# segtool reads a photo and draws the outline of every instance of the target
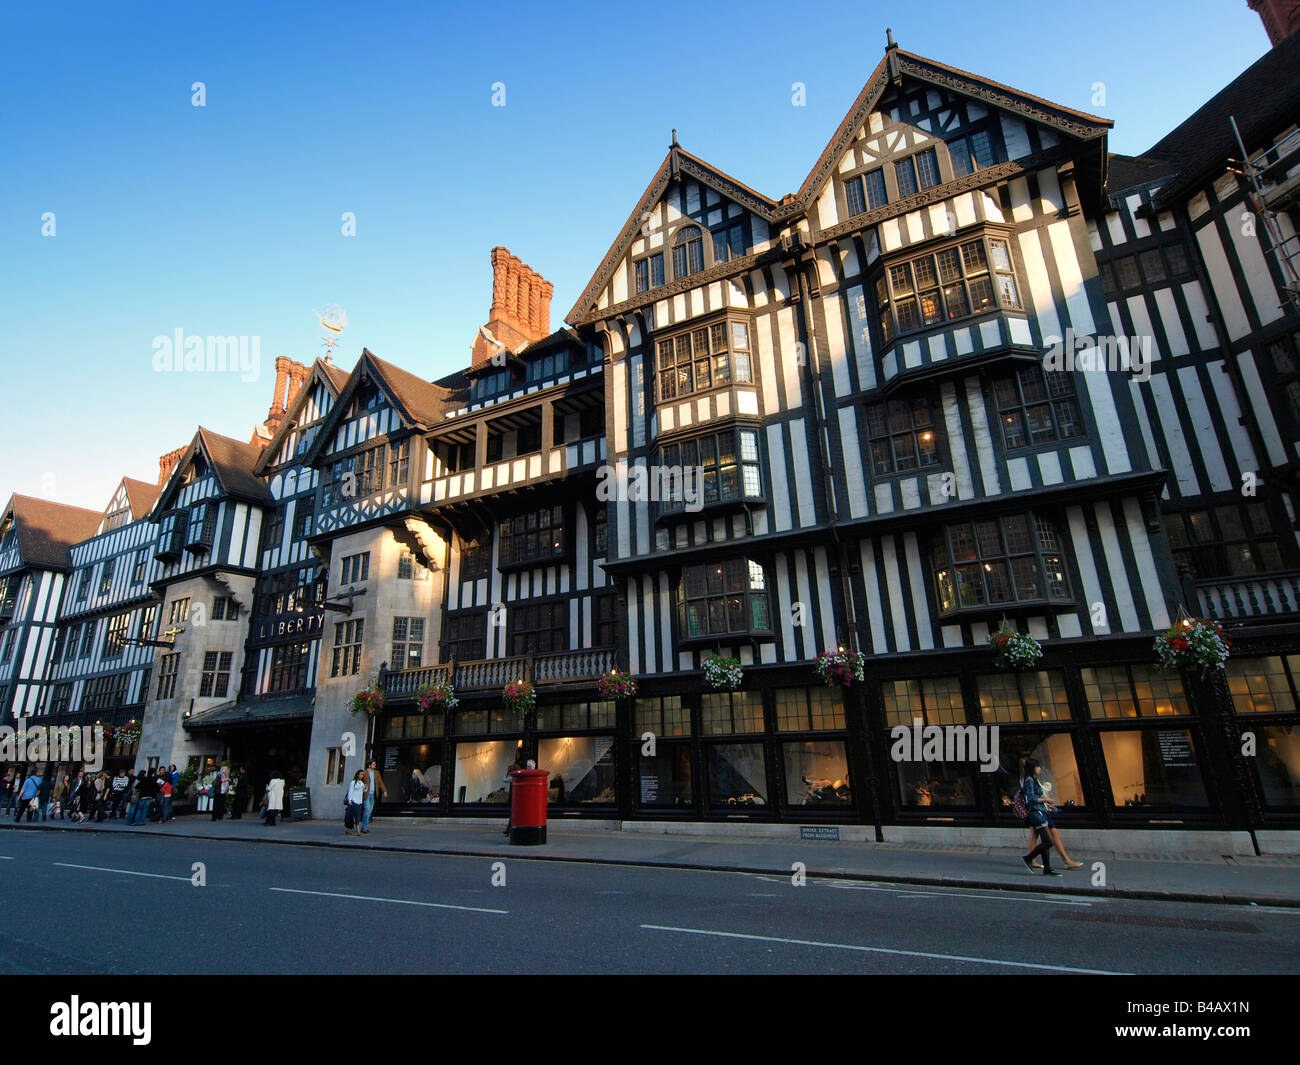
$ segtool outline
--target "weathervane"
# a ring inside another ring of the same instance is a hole
[[[332,362],[332,349],[338,343],[341,333],[348,323],[347,314],[338,304],[326,305],[324,312],[314,311],[322,327],[327,331],[327,335],[322,338],[326,352],[325,357],[325,362]]]

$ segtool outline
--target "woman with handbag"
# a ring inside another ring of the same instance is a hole
[[[365,770],[358,770],[349,786],[345,803],[345,834],[353,834],[354,828],[359,836],[363,806],[366,795],[367,783]]]
[[[1043,864],[1043,876],[1060,877],[1061,873],[1052,869],[1050,859],[1052,847],[1051,829],[1055,827],[1048,813],[1051,806],[1038,779],[1041,767],[1035,759],[1030,758],[1025,761],[1025,776],[1021,783],[1021,793],[1029,822],[1040,841],[1038,846],[1021,858],[1027,869],[1032,873],[1034,859],[1041,857]]]

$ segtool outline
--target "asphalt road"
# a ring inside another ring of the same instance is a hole
[[[269,846],[254,843],[63,832],[0,833],[0,973],[352,973],[380,966],[395,975],[423,973],[887,973],[891,974],[1300,973],[1300,910],[1179,904],[813,880],[797,888],[788,877],[547,862],[508,856],[499,866],[492,859]],[[203,886],[194,886],[195,863],[202,863]]]

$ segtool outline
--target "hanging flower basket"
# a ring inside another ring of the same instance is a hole
[[[1019,632],[1009,627],[1003,627],[991,634],[987,640],[993,651],[995,666],[1000,669],[1009,670],[1027,669],[1035,666],[1042,656],[1042,649],[1038,641],[1028,634]]]
[[[1203,676],[1217,668],[1221,668],[1228,657],[1231,645],[1218,622],[1203,618],[1184,618],[1177,622],[1165,633],[1154,640],[1154,649],[1158,664],[1163,668],[1171,671],[1194,670]]]
[[[114,738],[115,730],[112,724],[101,724],[97,722],[96,726],[102,728],[102,735],[105,740],[110,740]]]
[[[817,658],[817,671],[827,686],[850,688],[853,683],[864,679],[865,656],[860,652],[841,648],[834,652],[826,651]]]
[[[603,674],[598,681],[598,691],[602,699],[611,700],[621,700],[635,697],[637,690],[636,680],[629,674],[613,669],[607,674]]]
[[[503,703],[506,710],[519,715],[525,714],[534,708],[536,701],[536,694],[532,684],[524,680],[519,680],[508,683],[503,690]]]
[[[417,703],[422,712],[429,713],[455,707],[460,703],[451,683],[444,681],[435,681],[421,690],[417,696]]]
[[[711,687],[718,690],[737,690],[743,681],[743,670],[740,661],[735,658],[712,655],[704,660],[703,669],[706,679]]]
[[[382,711],[384,704],[384,696],[382,691],[365,689],[357,692],[352,698],[350,709],[353,714],[363,714],[374,716]]]
[[[139,722],[132,720],[119,728],[116,732],[116,736],[118,740],[122,745],[129,746],[138,742],[142,733],[142,728]],[[106,730],[106,738],[109,735]]]

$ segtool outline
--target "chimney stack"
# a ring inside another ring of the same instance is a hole
[[[486,329],[509,350],[516,351],[525,345],[539,341],[550,335],[550,303],[553,291],[553,285],[502,246],[492,248],[493,284],[492,303]],[[477,366],[488,360],[496,349],[480,334],[475,338],[471,354],[472,365]]]
[[[187,449],[188,445],[170,451],[160,456],[158,486],[162,487]]]

